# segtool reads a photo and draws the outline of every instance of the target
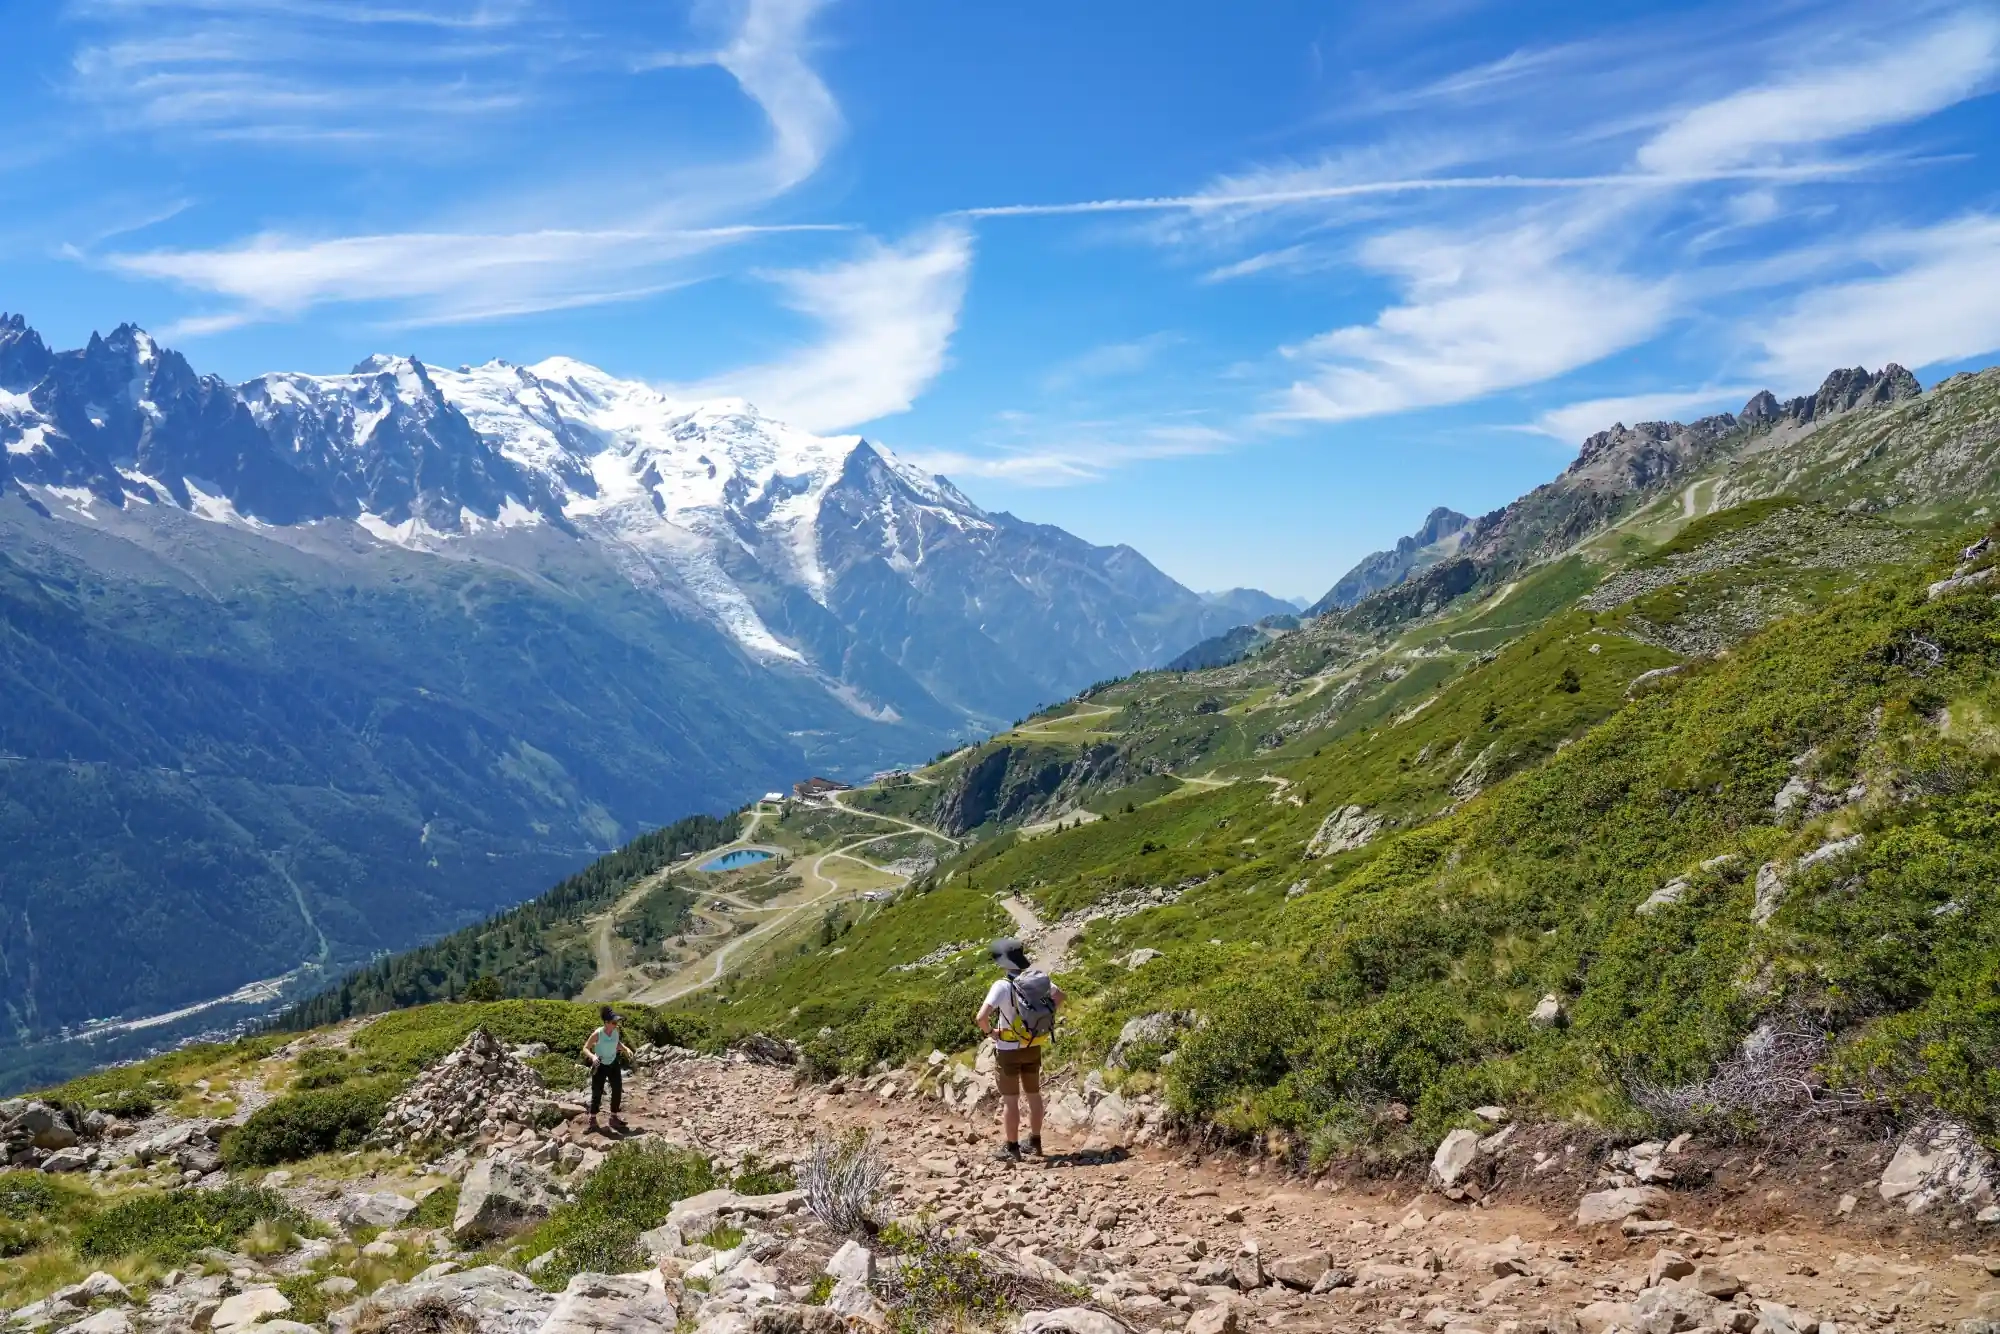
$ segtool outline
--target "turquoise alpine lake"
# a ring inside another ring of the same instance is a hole
[[[696,869],[706,872],[718,872],[729,871],[770,859],[777,854],[767,850],[751,848],[744,848],[725,853],[700,864]]]

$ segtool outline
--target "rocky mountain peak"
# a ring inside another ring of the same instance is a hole
[[[28,390],[47,375],[52,354],[37,332],[29,326],[21,315],[0,312],[0,391],[21,392]]]

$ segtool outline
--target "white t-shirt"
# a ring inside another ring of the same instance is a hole
[[[1016,1050],[1033,1045],[1029,1042],[1004,1038],[1000,1034],[1017,1027],[1019,1017],[1013,988],[1009,979],[1004,977],[993,982],[985,998],[984,1005],[993,1012],[994,1042],[996,1050]]]

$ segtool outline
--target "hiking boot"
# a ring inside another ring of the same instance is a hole
[[[992,1151],[992,1156],[995,1160],[1006,1163],[1019,1163],[1022,1159],[1022,1153],[1020,1145],[1016,1142],[1007,1142]]]
[[[588,1121],[584,1131],[585,1134],[602,1134],[602,1129],[596,1116],[591,1116]]]
[[[1023,1146],[1023,1151],[1026,1155],[1036,1157],[1044,1157],[1044,1151],[1040,1135],[1036,1134],[1029,1137]]]

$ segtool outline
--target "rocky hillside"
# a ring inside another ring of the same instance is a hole
[[[13,1169],[0,1174],[7,1256],[0,1260],[0,1309],[22,1330],[457,1331],[463,1334],[1004,1330],[1027,1334],[1427,1328],[1462,1332],[1738,1329],[1769,1334],[1865,1325],[1987,1334],[2000,1294],[1983,1234],[1941,1227],[1961,1186],[1991,1181],[1991,1164],[1957,1143],[1919,1135],[1899,1145],[1833,1133],[1806,1155],[1740,1153],[1725,1137],[1654,1138],[1521,1122],[1507,1105],[1487,1105],[1400,1178],[1336,1171],[1286,1177],[1269,1158],[1206,1146],[1145,1085],[1130,1058],[1153,1040],[1134,1031],[1114,1065],[1055,1081],[1044,1157],[1009,1166],[988,1158],[995,1104],[990,1050],[937,1051],[905,1068],[824,1082],[783,1043],[751,1037],[726,1050],[667,1014],[635,1013],[638,1048],[622,1130],[608,1137],[585,1128],[573,1050],[594,1019],[586,1007],[508,1004],[425,1008],[354,1026],[185,1054],[0,1108]],[[677,1021],[705,1052],[663,1041]]]

